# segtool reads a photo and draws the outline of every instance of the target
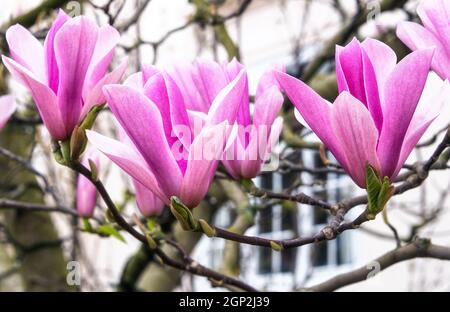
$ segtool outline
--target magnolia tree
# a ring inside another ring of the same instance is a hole
[[[450,260],[450,247],[436,244],[421,231],[444,214],[446,192],[441,197],[441,206],[418,213],[419,223],[410,225],[411,235],[403,237],[388,219],[392,199],[401,194],[424,191],[421,186],[435,170],[446,171],[450,157],[450,133],[447,127],[431,135],[431,139],[418,143],[429,127],[450,102],[447,80],[450,76],[450,2],[442,0],[424,0],[417,6],[406,1],[354,1],[352,10],[342,6],[342,1],[329,1],[328,5],[342,15],[341,27],[333,38],[324,38],[312,57],[291,72],[282,64],[269,65],[260,79],[255,92],[250,92],[246,65],[240,62],[239,47],[227,29],[227,22],[242,18],[252,7],[252,1],[237,1],[232,12],[222,12],[228,1],[189,1],[193,13],[183,25],[169,31],[158,41],[143,40],[139,26],[143,12],[152,8],[148,1],[136,1],[131,15],[125,13],[125,1],[113,0],[105,3],[56,1],[47,0],[33,10],[14,16],[1,27],[2,69],[0,108],[2,182],[0,204],[1,259],[0,284],[3,289],[52,290],[78,290],[103,289],[67,276],[80,266],[90,267],[91,275],[102,275],[90,266],[95,260],[81,247],[90,236],[140,242],[141,247],[124,264],[121,276],[113,286],[120,290],[140,290],[138,282],[146,272],[151,290],[171,290],[179,286],[182,274],[207,278],[215,288],[250,291],[263,290],[242,275],[246,260],[239,257],[241,245],[253,245],[281,252],[338,238],[344,231],[360,231],[376,218],[382,218],[392,233],[383,237],[395,242],[394,249],[374,260],[382,270],[401,261],[422,257]],[[307,205],[328,214],[329,224],[315,234],[283,240],[249,235],[247,231],[262,211],[278,204],[293,205],[294,209]],[[214,48],[226,50],[229,60],[201,58],[184,62],[174,60],[161,67],[157,62],[158,49],[173,35],[190,27],[214,33]],[[327,173],[350,177],[356,191],[337,203],[300,192],[303,174],[311,175],[317,185]],[[191,252],[202,235],[224,241],[222,265],[217,269],[192,258]],[[298,290],[331,291],[367,279],[372,267],[364,266]],[[361,37],[359,30],[369,20],[387,11],[405,11],[410,20],[379,30],[377,38]],[[283,191],[277,192],[257,186],[254,179],[268,169],[283,175],[293,174],[299,177]],[[305,149],[317,150],[323,163],[319,168],[289,159]],[[214,214],[226,204],[236,213],[229,228],[214,225]],[[421,100],[430,71],[440,76],[442,85],[430,100]],[[413,163],[406,162],[412,151],[424,148],[423,159]],[[123,181],[104,183],[110,170],[120,171]],[[30,99],[19,96],[7,83],[24,86]],[[153,47],[153,58],[140,53],[143,46]],[[278,166],[267,165],[277,148]],[[114,199],[124,185],[128,190],[120,201]],[[333,69],[322,70],[324,63],[334,63]],[[301,46],[297,45],[293,59],[295,64]],[[131,33],[135,43],[121,39]],[[351,218],[356,207],[362,212]]]

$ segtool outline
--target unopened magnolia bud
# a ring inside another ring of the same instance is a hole
[[[91,129],[96,118],[105,105],[103,104],[101,105],[97,105],[92,108],[91,109],[81,123],[80,126],[81,129],[86,130]]]
[[[171,200],[170,209],[172,213],[178,221],[179,221],[182,228],[187,231],[193,231],[197,230],[198,226],[197,222],[194,218],[189,208],[184,205],[177,197],[173,196],[172,195]]]
[[[94,182],[97,182],[98,180],[98,170],[96,165],[94,161],[90,159],[88,159],[88,161],[91,173],[91,177]]]
[[[204,233],[209,237],[214,237],[216,236],[216,232],[214,228],[213,228],[203,219],[199,219],[198,221],[201,228],[203,232]]]
[[[85,132],[82,128],[76,127],[75,127],[72,133],[70,140],[70,159],[73,160],[78,160],[80,156],[84,151],[86,147],[87,143],[87,138]]]
[[[283,250],[283,246],[273,241],[270,241],[270,248],[271,246],[272,250],[277,251],[279,252]]]

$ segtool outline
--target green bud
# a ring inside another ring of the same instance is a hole
[[[73,162],[73,160],[78,160],[80,156],[84,151],[86,147],[87,143],[87,138],[84,129],[80,128],[76,126],[73,131],[71,135],[70,142],[70,158]]]
[[[86,130],[91,129],[94,123],[96,118],[101,110],[104,108],[105,104],[101,104],[103,105],[97,105],[91,108],[91,109],[81,123],[80,126],[81,129]]]
[[[95,162],[90,159],[88,159],[88,161],[91,173],[91,177],[94,182],[97,182],[98,180],[98,170],[96,165]]]
[[[283,246],[273,241],[270,241],[270,246],[272,249],[272,250],[280,252],[281,251],[284,249]]]
[[[149,232],[146,232],[145,235],[149,248],[153,250],[157,248],[157,244],[155,240],[153,238]]]
[[[216,236],[216,232],[214,228],[209,225],[204,219],[199,219],[198,222],[203,232],[204,233],[209,237],[214,237]]]
[[[182,228],[187,231],[194,231],[198,229],[198,225],[196,220],[194,218],[190,209],[183,204],[176,196],[172,196],[171,199],[170,209],[172,213],[178,221],[179,221]]]
[[[374,219],[376,215],[384,209],[387,203],[392,196],[394,192],[394,186],[390,184],[388,177],[381,179],[378,173],[374,168],[367,164],[366,167],[366,187],[368,198],[367,212],[367,217],[369,220]]]

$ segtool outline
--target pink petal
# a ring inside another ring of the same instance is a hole
[[[102,90],[105,85],[111,84],[115,84],[119,83],[123,76],[127,68],[128,63],[128,59],[126,57],[119,66],[114,69],[111,73],[107,74],[99,81],[97,83],[94,88],[90,90],[88,94],[82,109],[80,120],[81,121],[91,109],[93,106],[103,104],[107,101],[106,100]]]
[[[362,52],[361,46],[358,40],[355,37],[346,47],[337,47],[336,52],[336,71],[337,73],[339,93],[343,91],[348,91],[355,97],[367,106],[367,103],[365,91],[363,71]]]
[[[253,124],[257,127],[261,125],[271,126],[278,114],[281,109],[284,99],[277,86],[272,86],[264,92],[256,99],[253,120]]]
[[[426,1],[421,1],[421,2],[417,10],[417,12],[421,20],[425,27],[435,35],[440,41],[443,45],[448,55],[450,55],[450,25],[449,21],[450,15],[450,5],[447,0],[428,0]]]
[[[44,51],[41,43],[25,28],[17,24],[8,28],[6,34],[6,38],[12,58],[18,63],[34,74],[40,82],[45,83],[46,79],[46,75],[44,67]]]
[[[432,65],[433,70],[443,79],[450,78],[450,51],[448,52],[439,40],[439,39],[435,37],[433,33],[418,24],[410,22],[402,22],[397,28],[397,35],[412,51],[426,48],[435,47],[435,54],[433,58]]]
[[[337,139],[331,126],[331,104],[322,98],[312,89],[301,81],[284,73],[276,72],[277,79],[281,87],[292,102],[296,107],[301,115],[309,126],[321,140],[331,151],[341,165],[346,167],[346,159],[341,149],[339,140]]]
[[[134,186],[137,205],[141,213],[146,217],[152,217],[160,214],[163,210],[164,204],[152,191],[148,189],[136,180],[132,178],[133,186]]]
[[[190,208],[195,208],[201,201],[204,197],[212,181],[220,158],[223,153],[227,138],[227,121],[222,122],[222,123],[204,128],[200,134],[195,138],[191,146],[189,153],[187,169],[182,182],[180,198],[185,205]]]
[[[383,93],[385,84],[387,79],[391,73],[394,69],[397,63],[397,57],[395,53],[389,46],[382,42],[378,40],[367,38],[361,44],[364,51],[368,57],[373,68],[374,69],[377,81],[379,96],[382,101],[383,97]]]
[[[142,73],[144,85],[151,77],[161,72],[154,66],[152,65],[142,65]]]
[[[390,177],[396,169],[404,139],[420,98],[427,79],[433,54],[433,49],[415,51],[406,57],[397,65],[387,81],[385,88],[385,99],[387,102],[385,105],[383,127],[379,140],[378,147],[378,155],[382,169],[381,175]]]
[[[0,96],[0,130],[3,129],[3,128],[16,109],[16,104],[15,99],[13,95],[3,95],[5,96]]]
[[[178,114],[176,105],[169,101],[169,89],[165,86],[170,82],[165,81],[162,73],[157,73],[149,78],[144,87],[144,93],[158,108],[161,115],[165,137],[169,148],[173,151],[177,147],[173,145],[178,143],[177,131],[182,131],[185,136],[179,135],[190,144],[190,126],[186,111],[184,110],[187,125],[178,125],[177,116],[182,120],[181,113]],[[182,174],[184,173],[186,166],[186,161],[185,157],[177,157],[177,162]],[[174,97],[171,93],[170,97]]]
[[[266,90],[276,85],[279,89],[279,85],[277,80],[275,76],[275,71],[284,72],[286,72],[284,65],[276,64],[278,65],[273,66],[273,68],[265,72],[261,77],[258,83],[256,94],[256,98],[262,95]]]
[[[83,98],[86,99],[90,90],[96,86],[100,80],[104,77],[108,70],[108,67],[110,64],[114,54],[114,50],[120,39],[120,35],[118,31],[112,26],[106,25],[98,28],[98,35],[93,55],[86,74],[86,81],[84,85],[84,94]]]
[[[188,148],[192,142],[190,124],[188,115],[184,101],[183,97],[178,87],[170,76],[164,73],[163,74],[167,91],[170,109],[170,118],[172,125],[173,135],[175,134],[180,141]]]
[[[392,176],[394,180],[400,170],[414,148],[429,126],[439,115],[444,105],[450,98],[450,86],[447,80],[445,81],[437,92],[431,96],[426,96],[425,92],[424,92],[412,119],[407,131],[395,172]]]
[[[104,86],[104,92],[111,110],[148,164],[165,194],[169,196],[178,194],[182,179],[182,175],[179,167],[169,147],[165,136],[161,114],[156,104],[134,89],[125,86],[117,85]]]
[[[2,56],[3,63],[10,72],[12,76],[29,89],[35,102],[41,117],[51,136],[57,140],[62,140],[68,137],[71,133],[67,133],[58,108],[56,96],[50,88],[38,81],[38,79],[28,70],[10,58]]]
[[[82,107],[82,93],[87,71],[90,64],[97,40],[98,28],[96,24],[91,20],[83,16],[79,16],[72,19],[65,23],[56,34],[54,42],[55,50],[55,55],[59,72],[58,103],[67,132],[70,133],[78,123]]]
[[[204,96],[205,96],[208,103],[212,103],[221,90],[229,83],[227,76],[221,65],[215,62],[207,60],[197,60],[196,64],[198,72],[198,76],[193,76],[196,78],[201,80],[197,81],[193,80],[197,85],[201,93],[205,92]]]
[[[207,113],[209,109],[211,102],[208,102],[206,90],[205,90],[197,69],[193,64],[187,63],[178,63],[168,68],[167,72],[170,76],[175,82],[181,91],[184,98],[185,104],[188,109],[202,112]]]
[[[208,118],[207,125],[219,124],[223,121],[227,120],[229,124],[233,124],[235,122],[244,92],[249,89],[247,89],[248,82],[247,77],[245,70],[242,70],[237,77],[219,92],[212,103],[210,109],[208,113]]]
[[[97,191],[95,185],[82,175],[79,175],[77,181],[76,205],[78,214],[82,217],[86,217],[87,218],[92,216],[96,205]],[[83,155],[82,163],[84,166],[89,167],[89,160],[93,161],[98,169],[100,169],[100,161],[98,151],[89,147],[88,149],[84,156]]]
[[[378,137],[378,131],[373,121],[369,111],[357,99],[345,91],[338,96],[332,108],[332,114],[331,123],[333,128],[340,143],[346,158],[344,168],[349,174],[358,186],[365,189],[365,171],[367,162],[379,172],[380,167],[376,152],[376,148]]]
[[[136,152],[134,149],[125,144],[102,135],[90,130],[87,130],[86,134],[90,143],[104,154],[135,180],[136,180],[144,186],[152,191],[163,201],[168,205],[170,202],[169,197],[163,193],[158,182],[146,163]]]
[[[260,173],[263,163],[269,158],[273,148],[279,141],[279,137],[281,133],[283,125],[283,117],[277,117],[274,122],[270,130],[270,135],[267,141],[257,147],[258,151],[257,150],[258,155],[257,160],[252,160],[256,157],[250,153],[255,153],[248,148],[247,148],[246,152],[247,154],[246,159],[241,162],[241,173],[242,177],[249,178],[254,178]],[[252,146],[251,142],[248,146]],[[263,147],[266,150],[262,150]]]
[[[58,92],[59,78],[59,72],[55,54],[54,42],[56,34],[65,23],[71,19],[62,9],[60,9],[57,17],[53,23],[45,39],[44,46],[45,58],[46,74],[48,85],[53,91],[55,94]]]

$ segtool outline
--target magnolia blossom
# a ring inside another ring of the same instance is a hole
[[[82,16],[71,18],[60,9],[58,16],[47,34],[43,45],[25,28],[20,25],[11,26],[6,33],[6,37],[12,59],[2,55],[3,62],[14,78],[30,90],[44,124],[54,140],[63,140],[68,138],[74,129],[94,105],[103,104],[105,100],[101,88],[106,84],[117,83],[121,78],[126,68],[126,60],[111,73],[107,74],[108,67],[112,59],[115,47],[119,40],[119,34],[111,25],[98,27],[93,20]]]
[[[308,125],[330,150],[338,161],[360,188],[365,188],[365,172],[366,164],[370,165],[383,177],[387,176],[392,182],[414,147],[427,128],[437,116],[440,107],[437,103],[423,102],[424,106],[417,106],[427,78],[433,54],[433,49],[419,50],[410,54],[397,64],[395,53],[385,44],[377,40],[367,39],[362,43],[355,39],[345,47],[336,47],[336,74],[340,93],[333,105],[321,97],[303,82],[283,73],[277,73],[277,79]]]
[[[177,196],[189,208],[195,208],[204,197],[213,178],[220,157],[224,150],[230,131],[227,126],[234,124],[247,83],[246,72],[242,69],[237,77],[222,89],[214,99],[205,119],[200,121],[199,131],[195,131],[196,125],[194,116],[189,114],[179,88],[171,77],[153,67],[146,67],[143,71],[129,77],[124,85],[108,85],[104,90],[109,107],[134,146],[130,148],[128,144],[108,138],[92,131],[87,132],[88,140],[138,182],[158,196],[165,204],[169,204],[171,196]]]
[[[3,129],[3,128],[11,116],[14,112],[16,108],[16,103],[14,97],[11,95],[3,95],[5,96],[0,96],[0,130]]]
[[[93,215],[96,204],[97,192],[95,185],[87,178],[80,174],[77,180],[76,203],[78,215],[87,219]],[[82,160],[82,164],[87,167],[89,167],[89,160],[91,160],[96,166],[98,170],[100,167],[100,155],[96,149],[89,147],[85,153]]]
[[[262,164],[270,154],[272,147],[277,143],[282,127],[282,118],[277,116],[283,102],[283,98],[271,69],[261,77],[257,89],[254,108],[251,106],[247,86],[242,97],[239,111],[236,122],[237,135],[223,156],[223,163],[228,173],[236,179],[242,178],[254,178],[261,170]],[[239,74],[244,67],[234,58],[231,62],[220,64],[216,62],[205,60],[198,60],[193,64],[177,64],[168,69],[169,74],[181,89],[187,107],[191,112],[207,113],[217,94]],[[283,71],[283,68],[276,68]],[[251,113],[253,109],[253,119]]]
[[[424,26],[411,22],[402,22],[397,29],[397,35],[409,48],[413,50],[435,47],[435,54],[432,63],[432,68],[442,79],[446,79],[450,78],[450,2],[447,0],[428,0],[420,2],[417,12]]]

